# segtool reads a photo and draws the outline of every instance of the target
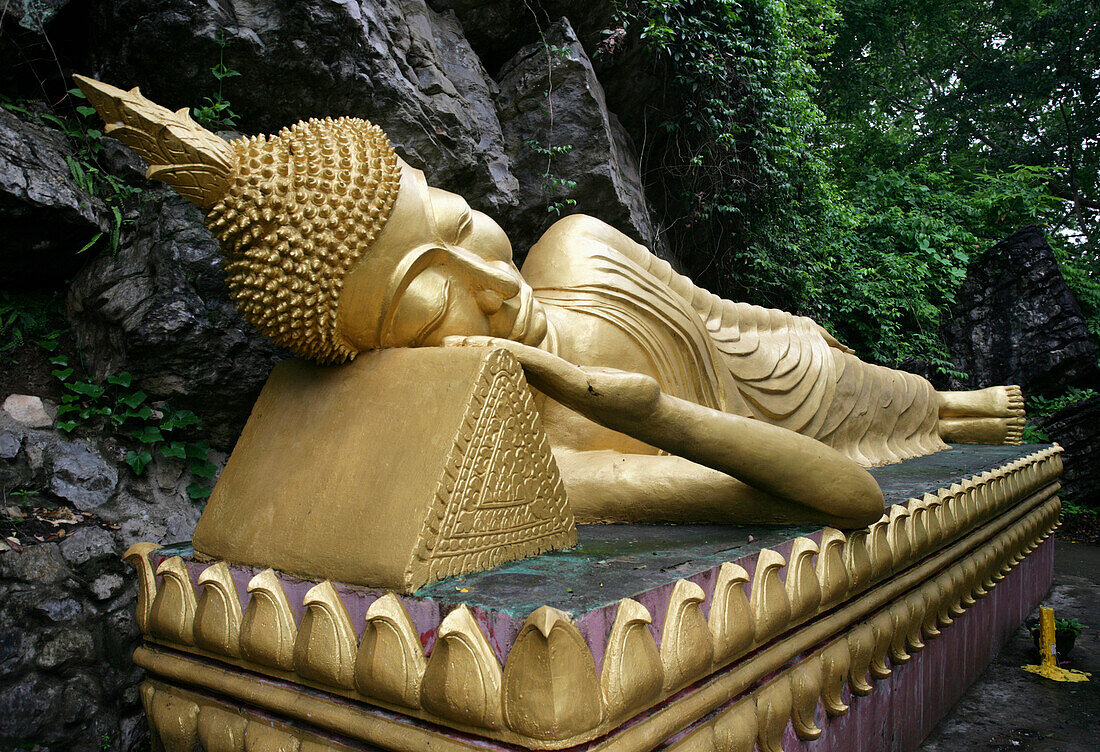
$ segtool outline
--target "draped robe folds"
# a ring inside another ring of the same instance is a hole
[[[610,239],[598,225],[554,239],[552,231],[532,249],[522,271],[540,302],[596,317],[622,330],[646,355],[664,392],[715,409],[768,422],[816,438],[865,466],[885,464],[946,449],[937,431],[939,397],[929,382],[918,376],[862,362],[811,319],[757,306],[725,300],[698,287],[641,246],[618,234]]]

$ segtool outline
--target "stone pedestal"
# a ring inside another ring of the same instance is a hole
[[[142,584],[138,621],[147,639],[134,658],[149,674],[142,690],[154,738],[166,750],[363,750],[459,750],[487,749],[682,750],[911,750],[917,746],[1047,589],[1051,576],[1050,531],[1057,525],[1060,448],[969,446],[874,470],[888,501],[887,514],[868,529],[846,533],[827,528],[683,526],[580,526],[577,546],[434,583],[408,595],[326,581],[302,580],[275,571],[195,560],[189,548],[132,550]]]

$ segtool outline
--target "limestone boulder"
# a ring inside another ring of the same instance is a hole
[[[507,227],[519,258],[558,217],[577,212],[590,214],[608,222],[648,247],[660,247],[657,231],[650,217],[634,149],[616,116],[608,109],[603,90],[589,58],[568,19],[562,18],[546,32],[545,40],[524,47],[500,70],[500,118],[513,168],[523,188]]]
[[[347,115],[367,118],[383,127],[401,154],[414,166],[424,169],[433,183],[468,197],[474,206],[495,215],[513,203],[517,185],[511,173],[493,103],[494,85],[465,39],[453,14],[435,12],[421,0],[388,0],[368,3],[307,0],[291,3],[257,3],[241,0],[205,4],[180,0],[125,0],[97,3],[89,19],[91,40],[90,72],[118,86],[141,85],[144,94],[171,108],[200,106],[220,88],[210,70],[221,62],[241,75],[223,80],[221,90],[246,132],[274,132],[303,118]]]
[[[91,446],[83,442],[59,440],[51,444],[52,454],[48,490],[80,511],[94,511],[109,501],[118,485],[118,471],[98,452]]]
[[[954,389],[977,388],[1001,384],[1019,384],[1027,395],[1059,396],[1068,387],[1090,388],[1100,386],[1097,348],[1091,338],[1081,308],[1067,286],[1041,228],[1028,225],[991,248],[973,261],[942,334],[956,368],[970,377],[966,380],[953,379],[947,386]]]
[[[613,3],[577,0],[429,0],[429,4],[438,11],[454,11],[470,44],[489,70],[494,73],[522,47],[539,41],[559,18],[567,17],[589,55],[594,53],[607,28],[612,25],[616,8]]]
[[[1051,415],[1032,418],[1031,422],[1051,440],[1059,443],[1065,451],[1063,455],[1064,468],[1061,480],[1063,489],[1061,493],[1062,498],[1080,505],[1100,510],[1100,396],[1093,397],[1071,405]]]
[[[3,408],[13,420],[28,427],[35,428],[41,428],[51,426],[54,420],[42,399],[36,395],[11,394],[4,401]],[[4,449],[0,447],[0,457]]]
[[[215,446],[232,447],[272,366],[287,355],[250,327],[230,301],[224,284],[219,245],[204,227],[201,211],[166,188],[155,189],[132,217],[131,229],[117,254],[100,256],[81,270],[68,291],[67,308],[77,342],[94,377],[128,371],[148,395],[169,401],[174,409],[191,409],[203,419],[206,439]]]
[[[4,289],[57,289],[85,260],[78,253],[96,234],[108,229],[107,209],[100,200],[88,194],[74,179],[69,160],[78,158],[66,135],[35,120],[0,108],[0,234],[4,239],[0,252],[0,286]]]

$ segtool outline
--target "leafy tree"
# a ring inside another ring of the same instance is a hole
[[[1100,136],[1100,6],[1093,0],[989,0],[962,4],[939,0],[837,0],[840,17],[831,56],[819,62],[822,84],[818,102],[827,115],[837,171],[851,174],[870,164],[886,170],[919,161],[953,174],[1018,174],[1021,166],[1044,171],[1045,192],[1062,200],[1044,202],[1038,218],[1048,227],[1066,277],[1086,309],[1094,334],[1100,333],[1100,155],[1094,147]],[[1011,214],[989,220],[1001,225],[1016,218]]]
[[[918,356],[951,370],[937,334],[943,311],[951,304],[973,256],[1027,223],[1046,224],[1068,280],[1100,333],[1100,288],[1095,241],[1100,224],[1095,143],[1100,127],[1095,66],[1100,10],[1084,0],[984,0],[973,5],[927,0],[630,0],[621,7],[621,21],[663,69],[665,80],[650,104],[644,161],[650,189],[684,270],[724,296],[811,314],[863,354],[887,364]]]

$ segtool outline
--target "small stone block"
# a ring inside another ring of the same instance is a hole
[[[41,398],[33,395],[11,394],[4,400],[3,408],[13,420],[29,428],[45,428],[53,425],[53,420],[47,411]]]

